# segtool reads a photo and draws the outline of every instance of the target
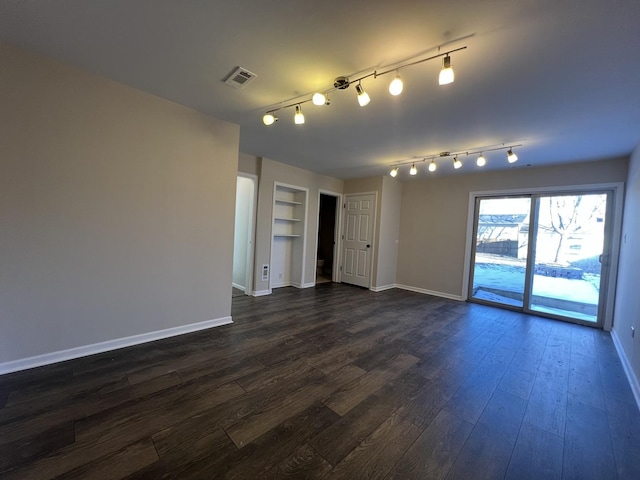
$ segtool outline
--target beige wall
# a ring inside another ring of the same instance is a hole
[[[0,266],[0,363],[116,339],[230,316],[235,191],[238,157],[239,127],[88,73],[0,43]]]
[[[260,273],[263,264],[270,264],[271,244],[271,236],[274,182],[279,182],[309,189],[307,217],[306,252],[304,275],[303,283],[308,285],[315,283],[318,211],[319,189],[342,194],[344,184],[342,180],[326,176],[264,158],[262,157],[258,191],[258,203],[256,235],[254,290],[259,293],[269,290],[269,282],[261,280]]]
[[[238,172],[259,176],[261,163],[261,158],[256,156],[240,152],[238,160]]]
[[[398,252],[399,244],[400,224],[402,193],[402,183],[396,179],[386,175],[383,179],[382,192],[380,206],[380,214],[377,265],[377,270],[374,285],[375,288],[384,288],[396,285]]]
[[[635,375],[637,387],[640,377],[640,298],[638,294],[640,282],[640,151],[640,144],[631,158],[626,189],[621,246],[613,331],[619,341]],[[631,326],[636,329],[635,337],[631,337]]]
[[[397,284],[404,285],[455,297],[462,296],[469,199],[470,192],[572,185],[581,185],[612,182],[625,182],[627,172],[627,159],[617,159],[607,161],[538,168],[523,168],[474,174],[454,175],[407,182],[403,186],[400,231],[400,249],[398,259]]]

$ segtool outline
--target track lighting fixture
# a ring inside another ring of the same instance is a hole
[[[263,123],[268,126],[273,124],[274,123],[278,120],[278,117],[273,113],[266,113],[263,117]]]
[[[451,66],[451,57],[447,54],[443,60],[443,66],[440,72],[439,77],[439,85],[444,85],[449,84],[454,82],[454,72]]]
[[[370,99],[369,95],[365,92],[361,84],[362,83],[360,83],[356,85],[356,90],[358,102],[361,107],[363,107],[369,104],[370,103]]]
[[[518,159],[517,155],[513,152],[512,148],[510,147],[507,153],[507,158],[509,163],[513,163],[517,161]]]
[[[430,160],[428,168],[429,172],[435,172],[437,168],[436,158],[453,158],[453,166],[456,171],[464,166],[458,157],[462,155],[468,156],[472,155],[479,154],[476,161],[477,165],[481,167],[486,165],[487,161],[483,152],[488,151],[488,152],[508,149],[508,159],[515,158],[513,161],[509,160],[510,164],[517,160],[517,156],[513,152],[513,147],[521,147],[523,144],[513,145],[508,147],[503,145],[494,148],[482,146],[482,150],[477,149],[459,150],[455,152],[445,151],[430,155],[424,157],[421,161],[426,162]],[[411,159],[396,161],[394,166],[389,173],[393,177],[398,176],[400,166],[412,164],[409,171],[410,175],[416,175],[417,172],[415,156],[410,158]]]
[[[295,109],[294,122],[295,124],[300,125],[305,123],[305,118],[300,105],[296,105]]]
[[[403,90],[403,83],[399,75],[396,75],[395,79],[390,83],[389,88],[389,93],[394,96],[397,96],[401,94]]]
[[[317,106],[321,106],[327,104],[327,96],[324,94],[319,92],[315,92],[312,98],[312,103]]]
[[[466,49],[466,45],[440,54],[439,47],[436,55],[402,64],[390,64],[381,71],[376,70],[362,75],[354,79],[350,79],[346,76],[336,77],[331,88],[315,93],[310,97],[306,95],[294,98],[287,102],[282,102],[267,111],[263,118],[263,124],[272,125],[277,119],[275,112],[287,108],[296,107],[296,113],[295,117],[297,125],[305,122],[297,114],[302,104],[311,102],[315,105],[329,105],[329,93],[340,90],[346,90],[353,84],[355,85],[359,106],[365,106],[370,103],[370,98],[362,86],[361,81],[371,77],[375,78],[395,72],[395,78],[389,83],[389,94],[396,96],[403,92],[403,82],[397,72],[402,69],[436,59],[443,58],[443,67],[439,76],[439,83],[442,85],[453,82],[454,76],[451,64],[450,54]]]

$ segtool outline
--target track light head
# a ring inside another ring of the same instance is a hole
[[[453,162],[454,169],[458,169],[462,167],[462,162],[457,157],[454,157]]]
[[[295,108],[294,123],[298,125],[304,124],[305,123],[305,119],[304,115],[301,110],[301,106],[296,104]]]
[[[482,153],[481,153],[479,157],[477,159],[477,165],[480,167],[482,167],[486,165],[486,159]]]
[[[513,163],[517,161],[518,159],[517,155],[512,151],[512,147],[511,149],[510,147],[507,153],[507,158],[509,163]]]
[[[428,170],[431,172],[435,172],[437,168],[437,163],[436,165],[435,160],[432,159],[431,163],[429,165]]]
[[[417,173],[417,169],[414,162],[409,172],[411,176],[412,175],[416,175]]]
[[[443,66],[440,72],[439,77],[439,85],[444,85],[449,84],[454,82],[454,72],[451,66],[451,57],[447,54],[443,60]]]
[[[403,83],[399,75],[396,75],[395,79],[390,83],[389,87],[389,91],[391,95],[396,96],[400,95],[402,93],[403,89]]]
[[[272,112],[267,112],[263,117],[263,123],[268,126],[273,124],[274,123],[278,120],[278,117]]]
[[[338,76],[334,81],[334,88],[342,90],[347,88],[350,86],[350,82],[347,76]]]
[[[356,87],[357,96],[358,102],[361,107],[363,107],[369,104],[370,103],[370,99],[369,95],[365,92],[361,84],[359,83]]]
[[[321,106],[327,104],[328,104],[328,100],[326,94],[320,93],[321,92],[317,92],[313,94],[312,99],[312,103],[317,106]]]
[[[394,167],[390,172],[390,176],[392,177],[396,177],[398,173],[399,169],[398,167]]]

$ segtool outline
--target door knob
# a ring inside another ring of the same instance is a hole
[[[367,243],[366,248],[370,248],[370,244],[368,244]]]

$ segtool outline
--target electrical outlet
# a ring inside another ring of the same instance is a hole
[[[281,273],[279,273],[278,276],[279,279],[282,279],[283,278],[283,274]]]

